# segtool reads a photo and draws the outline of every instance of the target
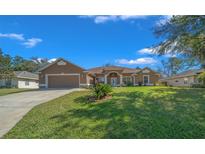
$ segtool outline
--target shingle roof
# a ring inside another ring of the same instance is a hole
[[[191,70],[185,71],[170,77],[166,78],[163,79],[170,79],[179,78],[191,76],[197,75],[197,74],[205,71],[204,69],[195,69]]]
[[[103,73],[105,71],[122,71],[122,73],[136,73],[142,69],[136,69],[123,67],[117,66],[105,66],[103,67],[97,67],[89,69],[88,70],[89,73],[94,74],[96,73],[99,74]]]
[[[39,79],[38,75],[27,71],[14,71],[14,75],[18,78],[24,78],[38,80]]]

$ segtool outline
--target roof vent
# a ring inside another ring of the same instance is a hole
[[[67,64],[65,62],[61,60],[61,61],[58,62],[57,65],[62,65],[60,66],[65,65]]]

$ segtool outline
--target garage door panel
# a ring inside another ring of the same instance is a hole
[[[78,88],[79,86],[79,76],[73,75],[57,75],[59,76],[55,75],[57,76],[48,76],[48,88]]]

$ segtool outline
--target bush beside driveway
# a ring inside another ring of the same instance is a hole
[[[6,138],[158,138],[205,138],[205,89],[178,88],[158,87],[129,87],[125,88],[114,88],[114,91],[112,99],[94,103],[89,103],[86,98],[90,95],[90,91],[74,92],[64,96],[40,105],[31,110],[10,132],[3,137]]]

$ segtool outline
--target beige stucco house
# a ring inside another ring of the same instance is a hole
[[[159,80],[159,82],[166,84],[164,85],[173,86],[179,86],[190,87],[194,84],[199,84],[199,82],[197,78],[197,76],[201,73],[205,71],[204,69],[200,69],[196,70],[192,70],[186,71],[170,77],[162,79]]]
[[[59,59],[52,63],[44,67],[39,70],[39,77],[40,87],[45,88],[76,88],[80,87],[89,86],[98,83],[102,83],[109,84],[113,86],[122,86],[128,84],[128,83],[135,86],[136,85],[155,85],[158,81],[158,80],[160,76],[161,75],[154,71],[149,68],[139,69],[135,69],[123,67],[116,66],[98,67],[87,70],[83,69],[83,68],[72,63],[61,58],[59,58]]]
[[[131,85],[135,86],[140,85],[148,85],[146,86],[156,85],[160,77],[160,74],[154,71],[149,68],[139,69],[130,68],[117,66],[108,66],[106,67],[98,67],[88,70],[89,74],[94,77],[94,83],[102,83],[109,84],[113,86],[118,86]]]
[[[35,89],[39,88],[38,74],[30,73],[32,72],[22,71],[14,71],[14,77],[13,75],[12,79],[1,79],[0,82],[0,87],[9,87],[24,88],[28,88]]]

